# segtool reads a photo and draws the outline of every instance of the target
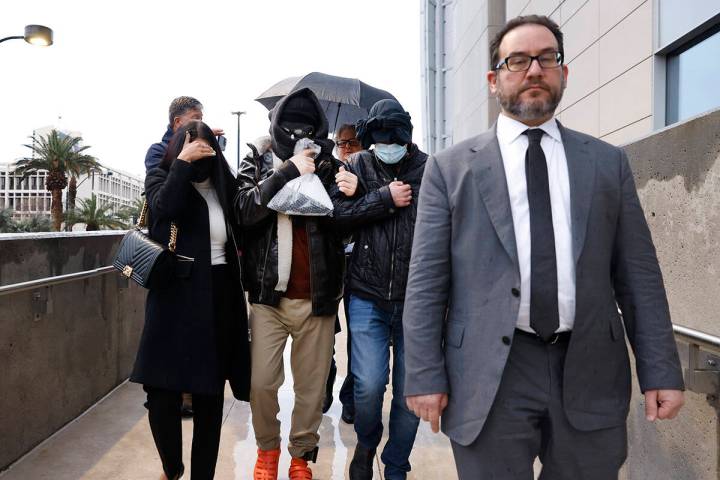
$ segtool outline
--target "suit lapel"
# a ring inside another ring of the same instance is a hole
[[[470,149],[476,154],[470,156],[470,167],[490,217],[491,221],[504,248],[514,264],[518,269],[517,249],[507,183],[500,149],[494,127],[480,137],[476,146]]]
[[[570,188],[570,197],[572,220],[572,237],[574,261],[578,261],[584,245],[590,208],[594,186],[596,162],[595,156],[590,151],[586,140],[575,132],[565,128],[558,122],[567,160]]]

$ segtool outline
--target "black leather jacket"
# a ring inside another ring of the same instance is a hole
[[[256,164],[247,158],[242,162],[238,178],[240,185],[234,204],[238,221],[244,228],[244,240],[242,249],[243,263],[243,284],[248,291],[250,302],[273,306],[277,306],[284,293],[274,290],[278,280],[278,254],[277,213],[266,205],[287,182],[299,176],[299,171],[289,160],[276,170],[264,163]],[[336,232],[337,228],[330,217],[306,217],[306,226],[310,251],[311,290],[313,315],[323,316],[335,314],[343,292],[344,256],[342,236]],[[332,158],[321,161],[316,172],[327,188],[333,184],[337,166]],[[255,159],[262,161],[262,156]]]
[[[363,151],[352,156],[349,164],[350,170],[358,176],[358,192],[349,198],[333,189],[334,212],[337,224],[350,228],[355,244],[348,268],[347,287],[350,292],[362,297],[388,302],[402,302],[405,296],[419,191],[427,155],[412,144],[408,155],[396,168],[380,162],[371,151]],[[388,186],[395,179],[411,185],[413,196],[411,205],[403,208],[395,208]]]

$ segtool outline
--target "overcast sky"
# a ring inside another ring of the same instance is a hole
[[[236,117],[229,113],[234,110],[245,110],[241,125],[242,144],[268,132],[267,110],[252,99],[281,79],[317,71],[360,79],[394,94],[413,118],[415,143],[422,142],[420,64],[421,47],[420,4],[417,0],[233,0],[149,0],[103,1],[81,0],[25,0],[4,2],[0,25],[0,38],[22,34],[26,24],[42,24],[54,29],[55,45],[44,48],[32,46],[19,39],[0,43],[0,90],[2,110],[0,117],[0,164],[29,154],[24,146],[34,128],[50,125],[81,133],[90,153],[106,165],[138,175],[144,173],[143,159],[150,144],[160,140],[167,124],[167,109],[172,98],[181,95],[195,96],[205,105],[205,120],[210,126],[224,128],[229,141],[226,156],[234,166],[236,155]]]

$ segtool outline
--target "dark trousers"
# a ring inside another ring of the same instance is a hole
[[[568,340],[562,340],[555,344],[547,344],[526,334],[516,333],[499,388],[484,426],[478,438],[468,447],[451,442],[460,480],[530,480],[534,479],[533,464],[538,456],[543,465],[540,480],[617,480],[619,470],[626,458],[627,446],[626,426],[622,426],[594,431],[581,431],[574,428],[567,419],[562,404],[563,370]]]
[[[227,278],[231,273],[227,265],[216,265],[212,267],[213,303],[211,307],[219,369],[217,394],[211,395],[192,392],[193,422],[193,432],[191,462],[191,476],[192,480],[212,479],[214,475],[219,447],[224,397],[224,385],[231,368],[231,355],[233,339],[239,335],[234,328],[233,292],[230,287],[233,283]],[[149,421],[156,447],[160,456],[165,474],[171,480],[175,479],[185,471],[182,459],[182,434],[181,421],[182,393],[145,385]]]
[[[182,435],[181,416],[182,396],[181,392],[174,392],[147,386],[143,387],[147,393],[147,406],[149,413],[149,421],[155,444],[161,459],[165,475],[171,480],[176,478],[184,472],[184,466],[182,460]],[[223,408],[223,396],[193,394],[193,431],[191,461],[191,476],[192,480],[213,479],[218,455]]]

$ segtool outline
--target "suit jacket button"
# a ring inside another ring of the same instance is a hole
[[[502,338],[502,342],[506,345],[510,345],[511,343],[511,339],[507,336],[503,336]]]
[[[514,288],[514,286],[511,290],[512,295],[515,297],[519,297],[520,295],[520,290],[518,288]]]

